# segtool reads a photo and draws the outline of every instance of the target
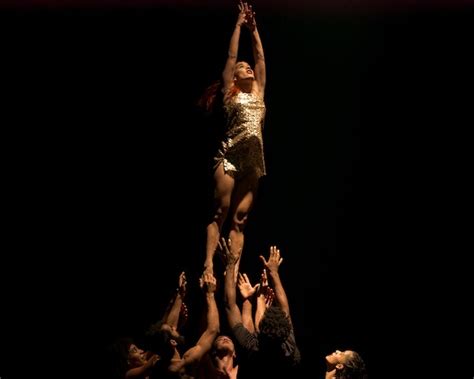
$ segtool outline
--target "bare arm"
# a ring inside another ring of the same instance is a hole
[[[252,286],[246,273],[242,274],[239,273],[238,285],[241,295],[243,299],[242,312],[242,320],[243,326],[250,332],[254,334],[255,328],[252,316],[252,303],[251,301],[252,297],[256,292],[259,285]]]
[[[257,299],[256,304],[257,302],[255,317],[255,326],[258,332],[259,330],[259,325],[262,318],[267,308],[269,308],[272,304],[274,296],[274,293],[268,282],[268,278],[266,273],[266,269],[264,269],[261,276],[261,280],[259,288],[257,294]]]
[[[250,333],[254,333],[255,329],[253,320],[252,315],[252,304],[250,300],[246,298],[243,302],[242,307],[242,321],[243,325]]]
[[[244,24],[246,15],[242,1],[239,5],[239,13],[237,21],[231,38],[228,53],[228,55],[225,66],[222,76],[223,80],[224,90],[226,90],[232,86],[234,74],[234,68],[237,61],[239,42],[240,38],[241,26]]]
[[[256,23],[255,17],[255,13],[252,9],[252,6],[247,6],[246,11],[246,22],[245,24],[249,29],[251,33],[252,41],[253,54],[254,58],[255,74],[255,79],[258,85],[260,94],[263,98],[266,82],[266,69],[264,53],[263,47]]]
[[[185,274],[186,273],[182,272],[179,277],[179,283],[174,300],[172,299],[165,314],[163,318],[163,322],[167,324],[171,327],[175,329],[178,327],[179,318],[182,307],[186,291],[186,279]]]
[[[290,314],[289,305],[285,290],[284,290],[278,271],[279,266],[283,260],[280,256],[280,250],[275,246],[270,246],[270,256],[267,262],[263,256],[260,256],[260,258],[263,262],[273,283],[275,295],[277,301],[284,312],[289,316]]]
[[[240,257],[232,254],[231,250],[226,242],[224,238],[222,238],[221,243],[226,259],[225,286],[225,291],[224,298],[227,317],[230,328],[232,328],[236,325],[243,322],[241,313],[237,305],[236,300],[236,279],[234,274],[236,265]],[[230,245],[230,239],[229,242]]]
[[[205,290],[205,295],[207,306],[207,328],[201,336],[195,346],[186,351],[182,359],[176,363],[172,363],[170,367],[170,371],[178,371],[183,367],[189,367],[200,361],[203,356],[211,349],[213,343],[219,332],[220,325],[219,320],[218,310],[215,299],[216,281],[215,277],[210,273],[204,273],[201,279],[202,286]]]

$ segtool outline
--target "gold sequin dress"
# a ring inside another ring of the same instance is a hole
[[[226,115],[227,121],[225,137],[221,144],[217,154],[214,159],[216,168],[223,162],[224,172],[238,179],[250,173],[255,172],[258,178],[266,174],[264,158],[263,142],[262,133],[266,109],[263,99],[251,93],[240,92],[224,105],[224,110]]]

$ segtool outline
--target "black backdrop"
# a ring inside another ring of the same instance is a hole
[[[139,335],[143,328],[160,315],[181,270],[186,270],[191,287],[196,285],[204,257],[205,227],[210,195],[209,166],[212,132],[194,104],[204,88],[221,73],[236,13],[232,6],[156,6],[110,7],[9,7],[1,10],[4,172],[6,236],[2,262],[3,297],[1,378],[26,378],[25,372],[56,374],[51,368],[61,363],[72,364],[64,375],[73,377],[100,359],[100,347],[119,334]],[[262,181],[257,201],[249,219],[242,267],[255,280],[261,267],[257,257],[272,244],[280,246],[284,259],[281,273],[288,292],[297,339],[301,347],[305,370],[313,370],[313,377],[321,377],[324,355],[339,347],[359,350],[368,364],[372,378],[395,377],[408,366],[399,364],[407,354],[416,354],[421,342],[440,352],[442,338],[452,331],[438,326],[435,333],[424,328],[426,314],[437,318],[443,302],[456,305],[452,293],[444,290],[450,270],[433,250],[442,249],[442,257],[457,252],[448,233],[456,228],[450,210],[463,206],[462,186],[456,178],[463,177],[469,149],[463,134],[468,125],[469,96],[465,96],[471,64],[468,51],[472,13],[468,7],[377,8],[327,10],[255,4],[268,67],[266,101],[268,110],[264,134],[268,174]],[[249,60],[249,38],[243,33],[241,54]],[[190,311],[199,309],[197,292],[191,288]],[[403,346],[387,360],[387,349],[401,339]],[[467,314],[454,307],[461,320]]]

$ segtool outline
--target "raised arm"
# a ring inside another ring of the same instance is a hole
[[[270,286],[269,287],[268,278],[266,273],[266,269],[263,269],[261,276],[260,284],[257,293],[256,307],[255,318],[255,326],[258,332],[259,330],[259,325],[262,318],[267,308],[271,307],[274,297],[274,292]]]
[[[182,272],[179,277],[178,283],[178,287],[175,295],[171,300],[166,311],[162,319],[163,323],[168,324],[171,328],[177,329],[180,315],[182,308],[186,309],[183,302],[186,292],[186,279],[185,272]]]
[[[252,316],[252,297],[256,292],[259,284],[252,286],[248,277],[246,273],[242,274],[239,273],[238,285],[243,300],[242,311],[242,319],[243,325],[250,333],[254,333],[255,328]]]
[[[232,86],[233,82],[234,74],[234,68],[237,61],[238,51],[241,30],[241,26],[245,23],[246,12],[245,14],[244,6],[242,2],[240,2],[239,7],[239,13],[235,27],[231,38],[228,52],[228,56],[226,62],[225,67],[222,74],[224,91],[228,89]]]
[[[286,314],[290,317],[289,303],[278,272],[279,266],[283,260],[280,256],[280,250],[275,246],[270,246],[270,255],[268,261],[262,256],[259,256],[268,272],[268,274],[273,284],[276,299],[279,305]]]
[[[219,320],[218,310],[215,299],[216,283],[215,277],[210,273],[204,273],[201,279],[201,286],[204,290],[207,307],[207,328],[201,336],[195,346],[191,348],[183,354],[183,359],[171,364],[170,371],[178,372],[182,367],[187,368],[192,368],[211,348],[213,343],[219,332],[220,325]]]
[[[249,29],[251,33],[252,41],[253,55],[254,57],[255,79],[258,85],[260,94],[263,98],[266,82],[266,70],[264,52],[263,47],[260,36],[258,30],[255,17],[255,12],[253,12],[252,6],[245,3],[244,8],[245,14],[246,12],[245,24]]]
[[[243,322],[241,313],[236,302],[236,283],[235,268],[240,256],[241,251],[236,254],[231,251],[230,246],[231,240],[228,245],[223,237],[221,240],[221,247],[224,253],[226,260],[225,283],[224,300],[227,317],[230,328],[232,328],[236,325]]]

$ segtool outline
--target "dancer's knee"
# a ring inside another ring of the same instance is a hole
[[[237,231],[242,232],[245,227],[247,223],[248,213],[249,212],[236,212],[236,213],[233,217],[232,228]]]

